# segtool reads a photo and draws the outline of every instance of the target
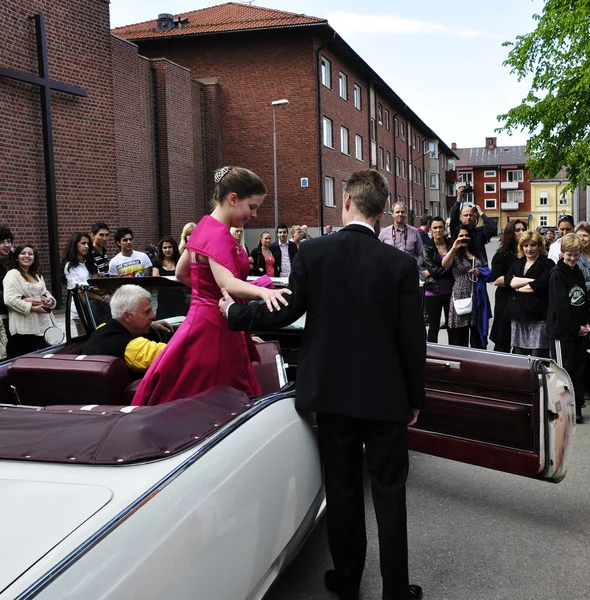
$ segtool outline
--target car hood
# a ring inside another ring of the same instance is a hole
[[[0,479],[0,566],[0,594],[27,570],[93,515],[111,501],[113,493],[110,489],[100,486],[50,482]]]

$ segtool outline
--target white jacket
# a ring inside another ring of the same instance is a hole
[[[17,269],[11,269],[7,273],[3,281],[4,293],[4,300],[8,309],[9,321],[9,330],[11,335],[43,335],[47,327],[52,324],[56,324],[55,319],[52,313],[41,315],[31,311],[32,304],[22,299],[30,296],[26,281]],[[56,307],[56,300],[45,287],[43,278],[39,275],[38,280],[42,282],[44,290],[42,296],[49,298],[51,301],[51,308]]]

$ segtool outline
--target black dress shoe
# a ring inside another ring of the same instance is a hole
[[[343,585],[343,583],[339,578],[335,570],[329,570],[325,572],[324,581],[326,588],[337,595],[342,600],[358,600],[359,592],[352,591]]]
[[[407,600],[421,600],[423,596],[423,591],[421,587],[417,585],[409,585],[409,593],[407,597]]]
[[[580,409],[576,411],[576,423],[579,424],[583,424],[584,422],[583,416],[581,411]]]

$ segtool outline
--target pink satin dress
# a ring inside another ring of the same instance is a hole
[[[192,292],[191,305],[187,316],[162,353],[158,356],[145,375],[134,397],[132,405],[155,405],[193,396],[215,386],[230,386],[243,391],[251,397],[261,394],[251,362],[261,360],[249,333],[229,331],[226,318],[219,311],[218,304],[221,294],[208,263],[202,263],[196,260],[190,264]],[[186,247],[193,254],[207,257],[230,270],[235,277],[246,280],[249,270],[249,262],[244,248],[236,243],[227,226],[210,216],[204,216],[191,235]]]

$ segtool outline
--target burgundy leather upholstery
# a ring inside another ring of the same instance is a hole
[[[276,360],[276,356],[281,354],[279,342],[275,341],[269,341],[255,345],[261,359],[261,364],[254,363],[254,368],[257,379],[261,387],[262,395],[277,392],[281,389],[280,385]]]
[[[16,388],[20,403],[26,405],[43,406],[55,404],[64,405],[99,404],[124,405],[123,392],[130,382],[130,377],[126,366],[120,359],[110,356],[61,355],[26,356],[16,359],[8,369],[8,383]]]
[[[123,402],[128,405],[131,405],[136,392],[142,380],[138,379],[132,381],[124,390]]]

